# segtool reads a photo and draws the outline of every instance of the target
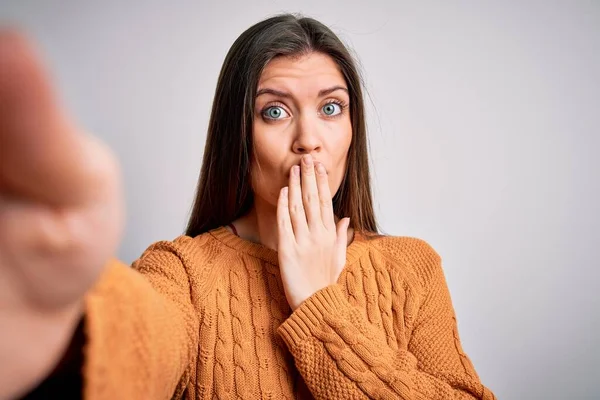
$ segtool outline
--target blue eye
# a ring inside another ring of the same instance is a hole
[[[277,106],[273,106],[268,108],[263,112],[263,116],[268,119],[275,120],[284,118],[288,116],[287,112],[281,107]]]
[[[341,107],[339,104],[335,103],[329,103],[325,105],[322,108],[323,113],[328,116],[332,116],[337,115],[341,113]]]

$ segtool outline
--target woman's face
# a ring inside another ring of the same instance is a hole
[[[302,155],[309,154],[324,165],[328,173],[330,189],[333,196],[336,193],[344,176],[348,152],[352,137],[348,90],[345,80],[336,63],[328,56],[321,53],[310,53],[299,58],[277,57],[270,61],[263,71],[258,84],[253,123],[253,155],[251,167],[252,185],[255,197],[275,207],[281,187],[287,186],[291,167],[300,164]]]

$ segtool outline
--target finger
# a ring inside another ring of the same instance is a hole
[[[25,38],[15,32],[0,31],[0,190],[5,193],[38,201],[48,202],[59,205],[68,204],[79,204],[89,197],[91,192],[98,191],[97,172],[106,159],[96,157],[95,146],[83,138],[67,119],[57,103],[41,64],[35,55],[32,47]]]
[[[319,203],[319,195],[316,182],[314,161],[311,155],[303,155],[301,163],[301,175],[302,199],[309,229],[315,228],[322,225],[321,215]]]
[[[300,167],[296,165],[292,167],[290,172],[288,196],[288,203],[289,213],[294,234],[296,238],[300,235],[304,235],[308,233],[308,227],[302,199],[302,192],[300,180]]]
[[[318,161],[315,166],[317,184],[321,218],[324,226],[329,230],[333,231],[335,228],[335,222],[333,210],[332,196],[330,190],[327,172],[323,164]]]
[[[288,187],[285,187],[280,190],[278,201],[277,212],[278,231],[279,247],[284,243],[295,240],[288,206],[289,205],[288,198]]]

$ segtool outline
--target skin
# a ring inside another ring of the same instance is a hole
[[[52,92],[48,79],[29,42],[14,32],[0,30],[0,328],[0,400],[18,398],[47,376],[63,355],[82,313],[82,297],[97,279],[108,259],[115,254],[122,230],[123,199],[118,165],[110,150],[79,128],[69,119]]]
[[[313,52],[298,58],[280,57],[273,60],[265,67],[258,84],[253,127],[253,158],[251,166],[251,178],[255,201],[251,213],[233,223],[241,237],[277,250],[286,296],[293,310],[313,293],[335,282],[345,262],[345,248],[352,235],[348,230],[348,219],[339,220],[333,215],[332,198],[343,180],[352,134],[347,85],[336,63],[328,55]],[[290,188],[283,195],[283,188]]]
[[[109,258],[115,254],[122,233],[123,217],[123,195],[120,169],[112,152],[75,124],[55,98],[48,78],[30,43],[16,32],[0,31],[0,327],[0,400],[20,397],[48,375],[61,358],[82,315],[82,300],[85,293],[97,280]],[[348,221],[344,219],[337,223],[331,211],[331,194],[339,187],[343,174],[351,133],[348,114],[332,121],[319,114],[321,103],[314,94],[323,88],[345,83],[332,68],[331,59],[312,57],[284,67],[284,60],[260,82],[293,92],[296,102],[282,101],[292,114],[289,120],[272,124],[255,119],[256,144],[260,151],[253,162],[252,175],[257,201],[251,213],[236,223],[244,235],[278,250],[281,271],[290,305],[295,308],[316,290],[335,282],[344,263]],[[311,157],[302,168],[302,177],[287,174],[303,155],[310,155],[324,165],[329,175],[317,174]],[[335,96],[344,96],[343,91],[336,91]],[[261,95],[257,102],[268,101]]]

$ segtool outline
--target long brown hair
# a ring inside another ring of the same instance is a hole
[[[250,166],[252,146],[252,127],[257,86],[263,70],[269,61],[278,56],[298,56],[311,52],[319,52],[330,56],[338,65],[348,86],[350,98],[350,112],[352,127],[352,137],[344,179],[333,199],[335,216],[350,217],[351,224],[356,230],[366,233],[377,233],[377,226],[372,203],[367,144],[365,114],[361,79],[352,57],[340,39],[326,26],[312,18],[283,14],[262,21],[254,25],[241,34],[231,47],[224,61],[218,80],[209,125],[203,160],[194,203],[185,234],[192,237],[229,223],[249,212],[253,202],[253,195],[250,178]]]

